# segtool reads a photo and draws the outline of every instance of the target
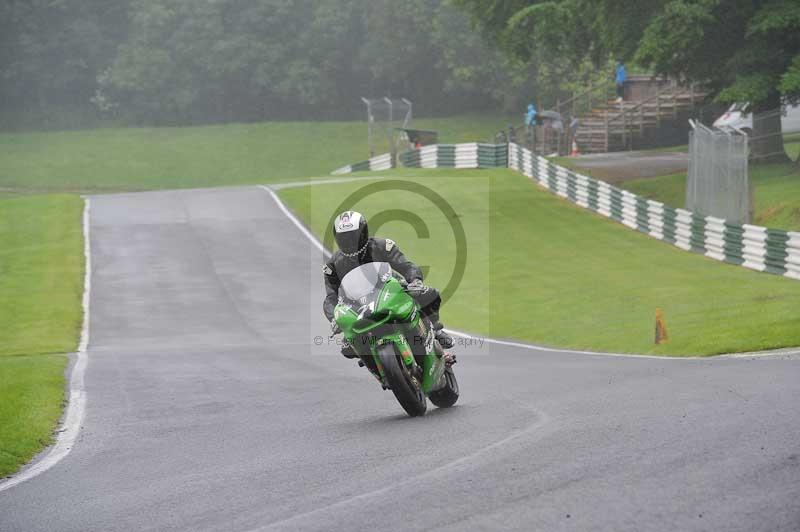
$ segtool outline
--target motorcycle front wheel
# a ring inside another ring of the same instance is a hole
[[[407,369],[400,358],[393,343],[378,345],[377,354],[384,371],[385,377],[388,385],[401,405],[408,414],[413,417],[424,415],[427,408],[427,399],[421,388],[421,384]]]
[[[430,392],[429,397],[432,403],[438,407],[443,408],[448,408],[454,405],[457,401],[459,397],[459,388],[453,369],[448,367],[445,371],[446,386],[439,390]]]

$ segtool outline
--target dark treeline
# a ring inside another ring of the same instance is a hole
[[[489,107],[517,108],[533,83],[527,66],[489,48],[460,11],[441,0],[5,0],[0,3],[1,127],[62,127],[106,119],[128,124],[188,124],[275,119],[344,119],[364,116],[359,96],[387,96],[412,98],[418,111],[427,114],[480,110]]]

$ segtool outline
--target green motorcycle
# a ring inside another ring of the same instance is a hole
[[[459,397],[458,383],[451,367],[446,364],[443,349],[435,339],[433,327],[420,313],[420,306],[407,292],[403,283],[395,278],[388,263],[373,262],[365,264],[349,272],[342,281],[339,291],[339,302],[334,311],[334,324],[343,334],[345,340],[360,357],[360,365],[366,367],[386,389],[390,389],[409,416],[421,416],[427,411],[427,397],[437,407],[451,407]]]

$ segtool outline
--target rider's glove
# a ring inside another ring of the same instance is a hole
[[[342,332],[338,325],[335,321],[331,321],[331,332],[330,336],[331,338],[337,334],[341,333]]]
[[[412,295],[412,297],[416,297],[421,295],[427,293],[428,289],[423,283],[422,279],[415,279],[407,285],[406,289],[408,293]]]

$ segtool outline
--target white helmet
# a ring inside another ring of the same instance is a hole
[[[335,239],[339,248],[346,257],[354,257],[362,254],[365,250],[368,243],[369,236],[367,220],[362,214],[354,211],[345,211],[336,217],[333,226],[333,230]]]

